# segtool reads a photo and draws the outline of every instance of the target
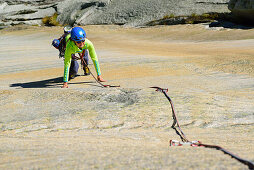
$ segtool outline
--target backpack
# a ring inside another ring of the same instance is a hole
[[[53,46],[57,49],[59,50],[59,58],[64,58],[66,47],[66,45],[70,38],[67,41],[66,38],[69,34],[70,35],[72,29],[73,28],[69,26],[65,26],[64,29],[64,33],[60,38],[56,39],[55,38],[52,42],[52,46]]]
[[[59,51],[59,58],[64,58],[65,51],[66,47],[66,45],[69,40],[66,41],[66,36],[71,33],[64,33],[58,40],[60,41],[58,49]]]
[[[59,51],[59,58],[64,58],[64,55],[66,47],[66,40],[65,39],[68,34],[69,33],[64,33],[58,40],[60,41],[58,49]]]

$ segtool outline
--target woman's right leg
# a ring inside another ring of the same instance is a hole
[[[88,54],[88,50],[86,50],[83,58],[85,61],[85,62],[84,64],[82,60],[82,64],[83,64],[84,75],[90,75],[90,72],[88,68],[89,61]]]
[[[78,72],[79,66],[78,62],[76,60],[72,60],[71,63],[69,74],[69,79],[72,79],[76,77],[74,76],[76,76]]]

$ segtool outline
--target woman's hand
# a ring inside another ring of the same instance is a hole
[[[100,76],[102,75],[98,75],[97,78],[99,82],[107,82]]]
[[[63,88],[69,88],[67,81],[66,83],[65,81],[62,87]]]

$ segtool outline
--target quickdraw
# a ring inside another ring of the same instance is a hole
[[[254,163],[245,159],[243,159],[236,155],[219,146],[215,145],[212,145],[204,144],[199,141],[189,141],[184,134],[180,127],[180,125],[177,119],[173,104],[173,103],[169,96],[167,95],[168,89],[164,89],[159,87],[149,87],[151,88],[155,88],[157,92],[162,92],[166,97],[169,101],[171,106],[172,111],[173,123],[171,127],[173,128],[180,137],[182,141],[172,140],[169,141],[169,145],[172,146],[183,146],[185,145],[195,147],[200,147],[211,148],[222,151],[225,154],[229,155],[233,158],[244,164],[248,166],[249,169],[254,170]],[[179,129],[180,133],[177,130],[175,126],[176,124],[178,129]]]
[[[195,141],[187,142],[183,142],[175,140],[170,140],[169,143],[170,146],[184,146],[184,145],[196,147],[194,146],[196,146],[197,148],[198,144],[202,143],[199,141]]]

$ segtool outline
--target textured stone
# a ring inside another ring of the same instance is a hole
[[[39,6],[35,6],[30,4],[24,4],[10,5],[6,2],[2,2],[4,3],[0,4],[0,25],[3,26],[16,25],[20,24],[35,25],[41,25],[42,21],[40,20],[46,16],[51,16],[57,11],[51,6],[54,6],[54,4],[49,5],[45,5],[45,4]]]
[[[24,4],[38,5],[42,5],[51,4],[61,1],[64,1],[62,0],[0,0],[0,3],[5,2],[9,4],[9,5]]]
[[[18,4],[20,5],[9,5],[5,2],[1,4],[0,5],[0,9],[1,9],[0,13],[1,15],[8,14],[15,14],[19,11],[28,10],[32,10],[36,8],[34,7],[33,7],[30,5]]]
[[[54,8],[49,8],[45,9],[41,9],[33,13],[28,14],[24,14],[6,17],[7,20],[11,20],[24,21],[28,20],[41,19],[46,16],[52,16],[56,11],[55,12]]]
[[[60,8],[66,12],[58,11],[61,13],[59,19],[61,23],[70,24],[84,25],[91,24],[114,24],[136,26],[143,25],[150,21],[159,19],[166,15],[172,14],[176,16],[187,15],[187,16],[193,14],[193,13],[200,14],[208,12],[229,12],[227,5],[227,0],[213,0],[215,1],[202,0],[204,1],[190,0],[187,1],[183,0],[176,1],[172,0],[162,0],[158,1],[150,0],[143,1],[129,0],[113,0],[105,3],[105,1],[90,1],[91,6],[82,7],[83,4],[78,1],[64,1],[62,6],[68,6],[68,8]],[[104,3],[106,5],[99,5]]]
[[[94,16],[98,16],[97,14],[98,12],[99,14],[103,7],[107,6],[109,4],[110,0],[85,0],[87,1],[81,0],[68,0],[61,2],[57,5],[58,13],[60,13],[59,18],[58,18],[60,23],[63,24],[67,24],[71,25],[75,24],[84,25],[87,23],[86,20],[91,20],[91,18],[94,19]],[[91,23],[90,21],[89,25]]]
[[[80,25],[103,24],[114,24],[130,26],[142,26],[151,21],[160,19],[167,15],[182,16],[187,16],[193,14],[201,14],[209,12],[229,12],[227,5],[228,0],[177,0],[179,1],[171,0],[160,0],[156,1],[152,0],[80,0],[56,0],[58,1],[48,0],[44,1],[40,0],[34,0],[30,1],[26,0],[13,0],[15,1],[7,0],[8,1],[0,0],[1,18],[2,22],[20,21],[29,20],[38,20],[46,15],[49,16],[54,13],[52,7],[59,14],[58,19],[59,22],[64,25]]]

